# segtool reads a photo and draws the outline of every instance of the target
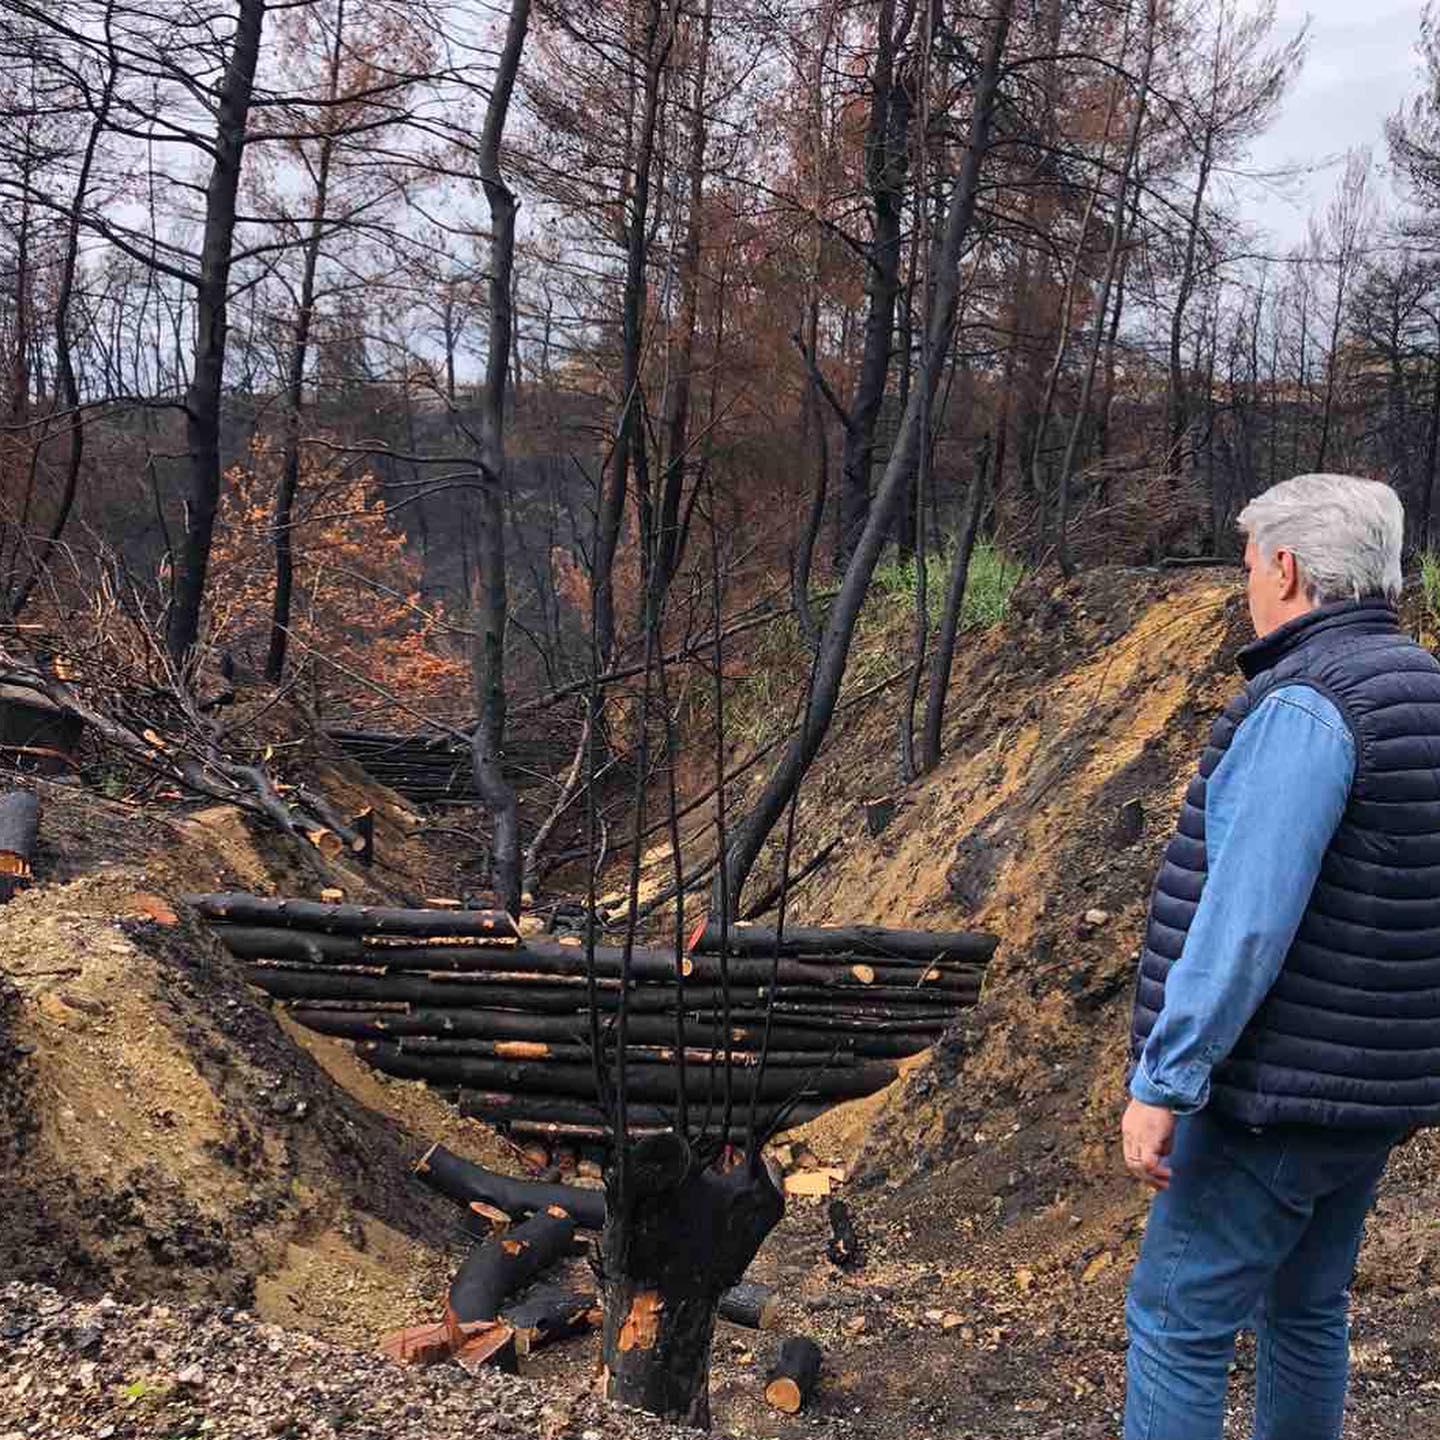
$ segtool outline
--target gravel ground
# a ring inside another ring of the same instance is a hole
[[[0,1440],[137,1440],[211,1438],[219,1440],[451,1440],[619,1440],[643,1433],[648,1440],[695,1435],[608,1405],[588,1392],[557,1399],[552,1389],[492,1372],[473,1379],[455,1366],[418,1371],[257,1320],[248,1313],[215,1306],[122,1305],[107,1297],[93,1304],[78,1304],[43,1286],[13,1283],[0,1287]]]

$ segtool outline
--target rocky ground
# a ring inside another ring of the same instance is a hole
[[[222,1306],[122,1305],[108,1297],[80,1305],[49,1288],[13,1283],[0,1288],[0,1435],[6,1440],[137,1440],[141,1437],[213,1437],[217,1440],[576,1440],[615,1440],[637,1433],[635,1419],[581,1392],[564,1398],[520,1379],[489,1373],[478,1382],[457,1367],[420,1371],[402,1369],[371,1354],[345,1349],[306,1334],[257,1320],[253,1314]],[[643,1429],[656,1440],[680,1433],[646,1418]]]

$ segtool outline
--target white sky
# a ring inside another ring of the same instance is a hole
[[[1245,186],[1244,214],[1267,231],[1281,251],[1302,239],[1308,212],[1323,209],[1335,185],[1345,150],[1357,146],[1371,146],[1377,164],[1385,163],[1384,122],[1407,98],[1419,93],[1419,60],[1415,49],[1424,0],[1278,0],[1276,39],[1290,39],[1309,15],[1311,40],[1304,70],[1287,95],[1275,124],[1252,148],[1248,166],[1261,172],[1299,165],[1306,171],[1289,185],[1287,195],[1276,194],[1271,186]]]

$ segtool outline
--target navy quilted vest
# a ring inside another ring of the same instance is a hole
[[[1137,1058],[1163,1004],[1166,975],[1180,953],[1206,881],[1205,787],[1247,713],[1269,691],[1281,685],[1306,684],[1328,697],[1344,717],[1356,741],[1356,772],[1350,797],[1281,974],[1234,1049],[1212,1074],[1211,1107],[1245,1124],[1306,1123],[1365,1129],[1399,1129],[1440,1123],[1440,662],[1401,632],[1392,606],[1379,599],[1324,605],[1242,650],[1239,665],[1248,682],[1215,723],[1157,877],[1136,988],[1131,1055]]]

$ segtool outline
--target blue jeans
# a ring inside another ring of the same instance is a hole
[[[1348,1294],[1365,1218],[1391,1149],[1401,1137],[1287,1126],[1256,1131],[1202,1112],[1177,1120],[1170,1188],[1155,1197],[1127,1299],[1126,1314],[1130,1340],[1124,1440],[1221,1440],[1228,1374],[1238,1330],[1252,1325],[1257,1337],[1255,1440],[1335,1440],[1341,1434],[1348,1369]]]

